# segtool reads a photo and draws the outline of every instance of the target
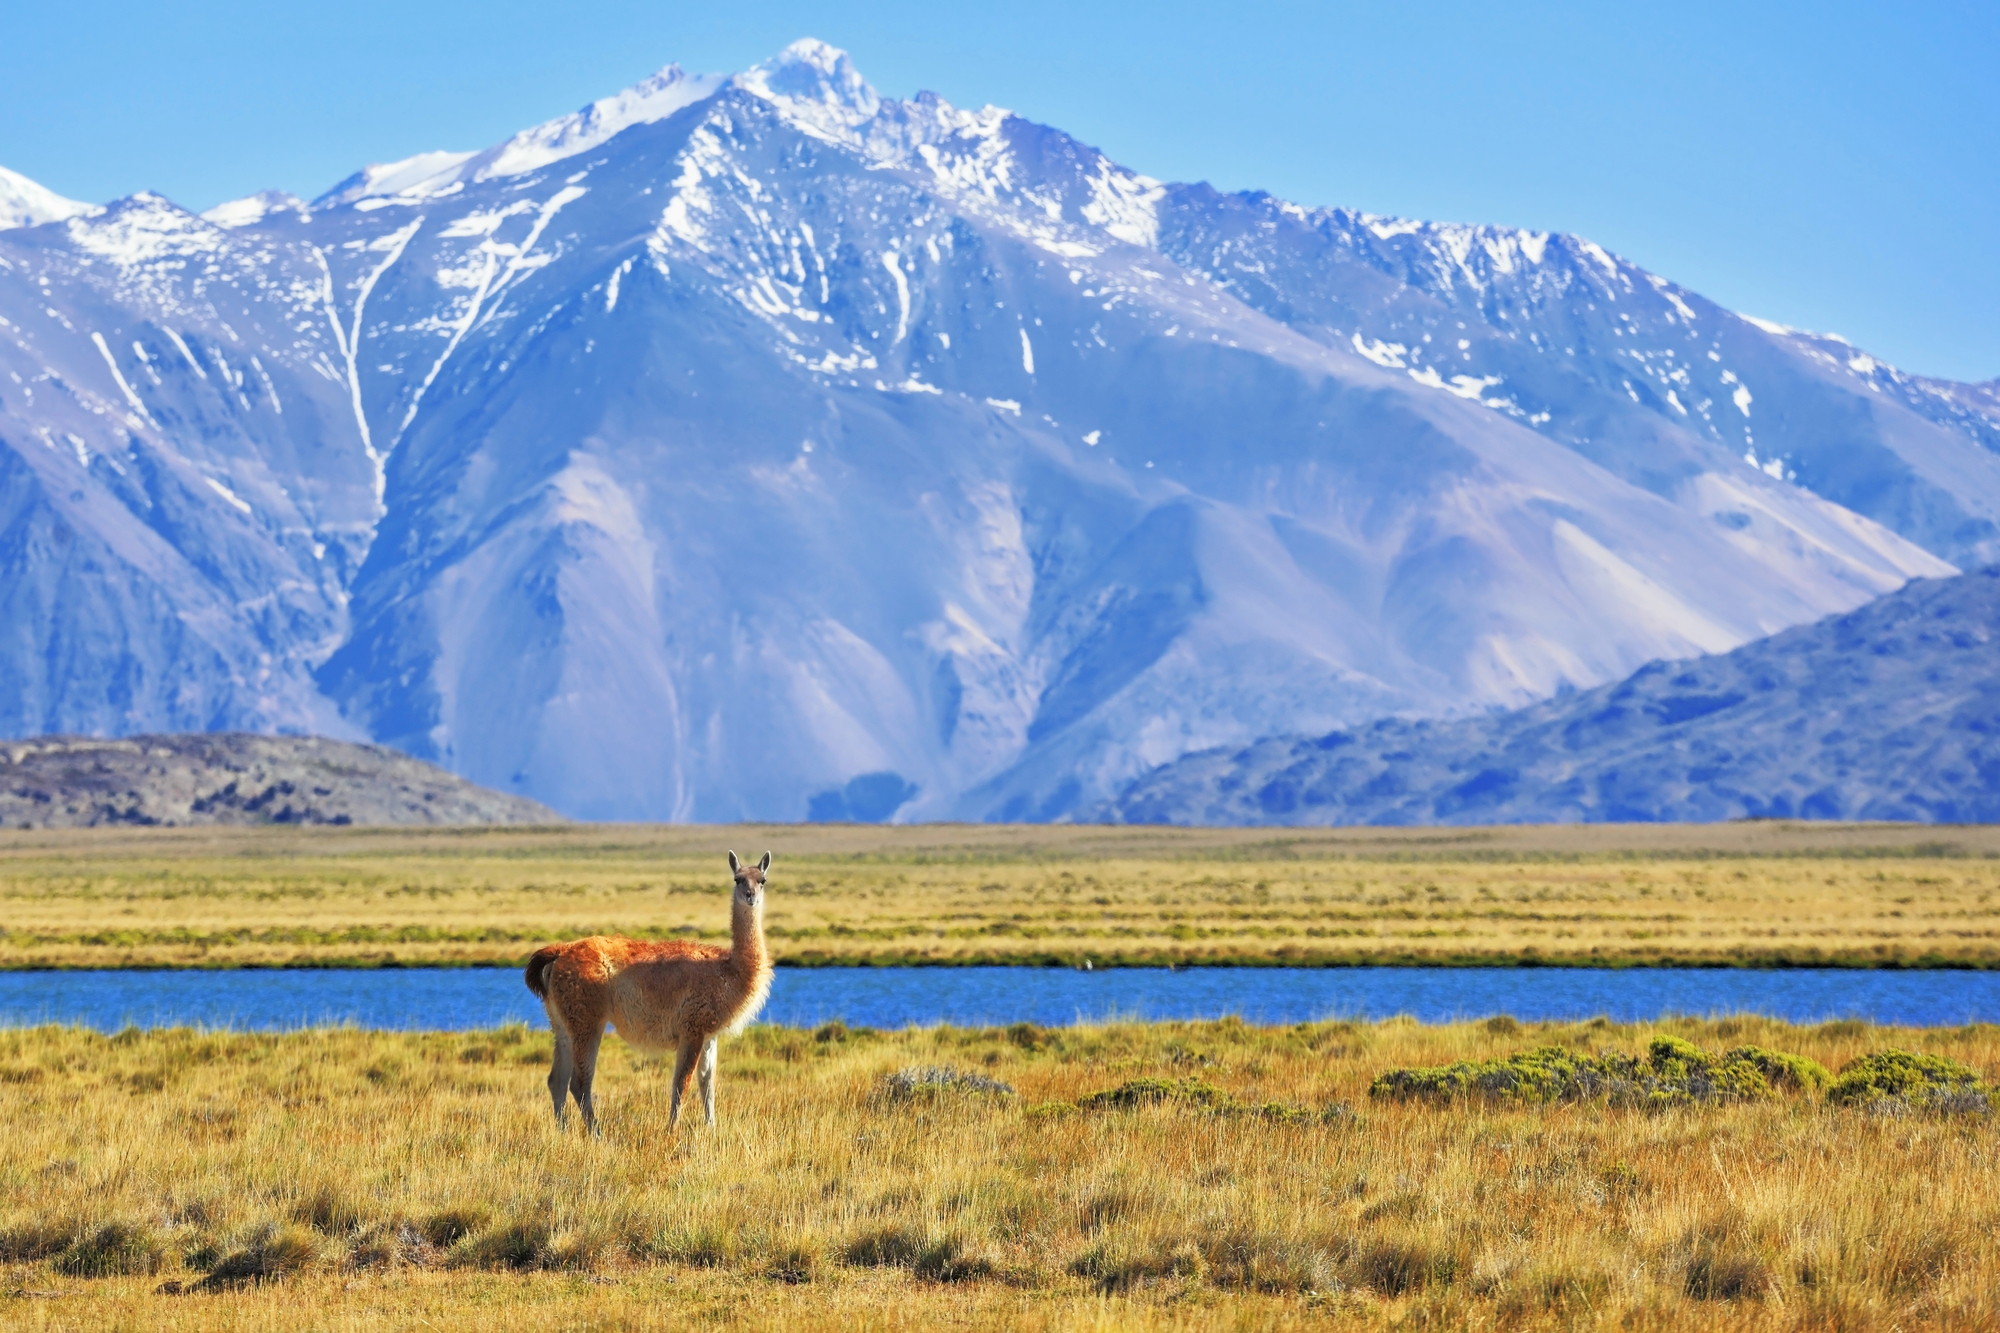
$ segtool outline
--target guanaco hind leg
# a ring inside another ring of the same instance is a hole
[[[552,1023],[554,1038],[554,1055],[547,1083],[553,1104],[554,1114],[560,1128],[565,1122],[570,1083],[574,1067],[574,1053],[568,1035],[559,1024]]]
[[[596,1030],[577,1035],[574,1040],[574,1069],[570,1082],[570,1089],[579,1107],[586,1128],[594,1134],[599,1132],[592,1097],[592,1086],[596,1062],[604,1030],[600,1025]]]
[[[714,1097],[717,1056],[717,1039],[711,1035],[703,1047],[697,1070],[697,1077],[707,1125],[713,1127],[715,1123]]]

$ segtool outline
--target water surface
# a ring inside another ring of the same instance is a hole
[[[1108,1018],[1211,1019],[1233,1014],[1253,1023],[1277,1024],[1337,1017],[1382,1018],[1403,1014],[1429,1023],[1507,1013],[1523,1020],[1647,1020],[1666,1014],[1762,1014],[1798,1023],[1855,1017],[1886,1025],[1939,1026],[2000,1019],[2000,972],[1954,971],[1386,968],[1303,969],[1237,968],[1069,970],[985,967],[779,969],[764,1021],[805,1027],[838,1018],[853,1026],[999,1025],[1020,1021],[1056,1026]],[[0,973],[0,1026],[71,1022],[99,1029],[190,1025],[239,1030],[286,1030],[328,1023],[391,1030],[485,1028],[512,1021],[545,1022],[541,1007],[512,969],[384,969],[380,970],[102,971]]]

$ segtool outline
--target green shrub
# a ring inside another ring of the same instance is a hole
[[[1644,1061],[1616,1051],[1593,1056],[1552,1045],[1489,1061],[1462,1061],[1451,1065],[1390,1070],[1376,1077],[1369,1091],[1373,1097],[1440,1102],[1470,1096],[1525,1102],[1562,1102],[1603,1100],[1615,1105],[1649,1107],[1745,1101],[1776,1096],[1781,1091],[1810,1091],[1825,1086],[1831,1077],[1815,1062],[1754,1047],[1739,1047],[1719,1056],[1683,1039],[1663,1034],[1650,1041]]]
[[[1833,1075],[1822,1065],[1808,1058],[1746,1045],[1731,1049],[1724,1058],[1727,1062],[1753,1064],[1773,1089],[1796,1093],[1819,1093],[1830,1087],[1834,1081]]]
[[[1232,1108],[1237,1104],[1226,1091],[1204,1080],[1193,1078],[1177,1080],[1148,1077],[1128,1081],[1115,1088],[1088,1095],[1077,1100],[1077,1108],[1085,1110],[1128,1109],[1160,1103],[1177,1103],[1206,1108]]]
[[[1602,1078],[1606,1059],[1588,1057],[1561,1047],[1548,1046],[1492,1061],[1461,1061],[1447,1066],[1407,1068],[1387,1071],[1376,1078],[1369,1089],[1372,1097],[1440,1101],[1471,1095],[1527,1101],[1575,1100],[1585,1087]],[[1629,1078],[1631,1071],[1621,1066],[1618,1076]]]
[[[1898,1049],[1889,1049],[1867,1054],[1845,1065],[1827,1095],[1832,1102],[1879,1110],[1912,1109],[1981,1114],[1992,1110],[1992,1093],[1969,1066],[1947,1057],[1920,1054]]]
[[[1027,1022],[1019,1022],[1006,1027],[1004,1034],[1008,1041],[1021,1049],[1029,1051],[1038,1051],[1050,1043],[1050,1035],[1045,1028]]]

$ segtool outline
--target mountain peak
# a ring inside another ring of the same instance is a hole
[[[310,212],[305,202],[294,195],[281,190],[265,190],[243,198],[227,201],[199,214],[206,221],[227,229],[256,225],[274,214],[293,213],[302,221],[309,220]]]
[[[91,213],[97,211],[95,206],[61,196],[23,175],[0,166],[0,230],[37,225]]]
[[[839,137],[877,114],[882,100],[857,70],[847,52],[814,38],[803,38],[787,46],[779,55],[735,77],[735,85],[779,107],[799,127],[829,137]]]

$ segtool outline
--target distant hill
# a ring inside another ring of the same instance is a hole
[[[1862,608],[1712,657],[1650,664],[1620,683],[1504,713],[1445,722],[1388,720],[1315,738],[1284,737],[1192,755],[1137,780],[1093,814],[1110,822],[1286,825],[1650,821],[1708,821],[1750,817],[1975,823],[2000,819],[2000,566],[1953,578],[1917,581]]]
[[[55,828],[130,825],[186,826],[231,824],[394,825],[526,824],[564,822],[561,815],[534,801],[491,791],[390,749],[315,738],[229,733],[145,736],[114,740],[59,736],[0,742],[0,828]]]

